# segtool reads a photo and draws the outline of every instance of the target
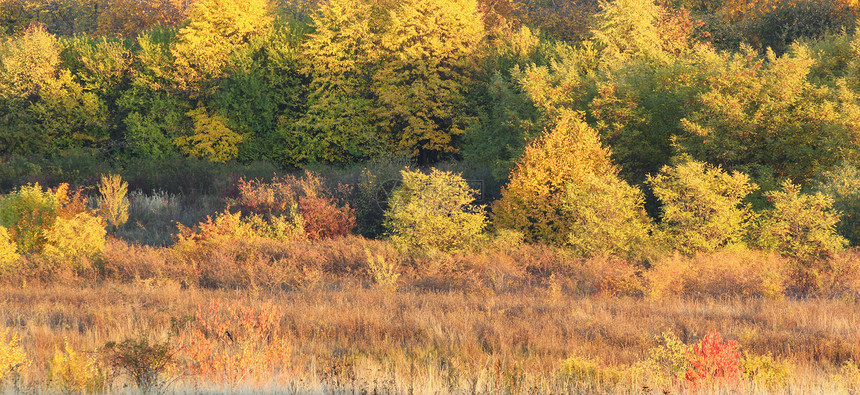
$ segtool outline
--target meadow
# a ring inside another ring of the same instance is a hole
[[[860,376],[856,362],[860,356],[860,318],[855,301],[813,298],[696,297],[686,296],[658,299],[577,292],[550,284],[528,283],[506,289],[479,284],[444,290],[418,283],[403,283],[395,290],[370,286],[367,281],[326,278],[291,290],[187,288],[172,280],[150,278],[126,282],[109,282],[95,284],[3,287],[0,319],[5,331],[18,335],[28,363],[6,374],[6,390],[16,393],[99,393],[103,392],[238,393],[513,393],[855,393],[860,387]],[[738,339],[744,373],[735,381],[694,389],[687,380],[668,376],[685,351],[670,350],[662,334],[674,334],[682,343],[695,344],[709,332],[718,332],[728,339]],[[151,379],[136,384],[136,372]]]

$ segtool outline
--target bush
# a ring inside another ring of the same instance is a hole
[[[83,353],[75,350],[65,341],[63,350],[56,349],[48,367],[48,375],[51,387],[65,393],[101,393],[106,391],[108,386],[108,373],[99,361],[90,357]]]
[[[691,347],[682,342],[675,334],[669,332],[665,332],[657,339],[658,345],[649,349],[647,355],[647,359],[645,363],[645,371],[655,383],[663,389],[664,393],[669,393],[671,389],[678,385],[681,379],[687,372],[690,366],[689,356]]]
[[[127,339],[118,344],[109,343],[105,346],[108,354],[108,361],[113,368],[119,371],[123,371],[129,375],[140,390],[144,393],[149,393],[154,390],[158,394],[166,384],[168,380],[164,377],[174,364],[173,357],[173,351],[167,341],[160,343],[150,344],[146,336],[138,339]]]
[[[768,391],[777,391],[787,386],[793,372],[793,365],[785,360],[781,362],[776,360],[770,355],[757,356],[745,353],[740,365],[743,370],[743,377],[748,378],[756,388]]]
[[[597,132],[589,127],[581,118],[571,114],[563,115],[553,129],[549,130],[527,147],[512,173],[509,184],[502,190],[502,196],[493,207],[493,220],[495,228],[509,228],[523,232],[527,242],[544,242],[559,246],[567,244],[576,218],[565,214],[564,192],[569,184],[585,186],[587,180],[599,180],[603,177],[612,177],[616,172],[610,162],[610,151],[602,146]]]
[[[480,237],[485,226],[486,218],[482,207],[470,205],[474,198],[474,193],[463,178],[452,173],[434,169],[428,174],[406,169],[401,172],[403,182],[390,199],[388,209],[385,214],[385,225],[394,244],[403,250],[418,251],[422,252],[436,250],[447,252],[461,251],[466,249]]]
[[[747,233],[748,223],[754,216],[748,204],[743,204],[742,200],[757,187],[749,182],[749,177],[742,173],[727,174],[719,168],[688,159],[674,166],[665,166],[657,176],[648,176],[648,182],[651,186],[654,194],[662,203],[661,212],[660,236],[669,247],[690,255],[699,252],[711,252],[730,245],[741,244]]]
[[[43,254],[50,259],[74,266],[78,270],[87,268],[80,266],[80,259],[90,259],[104,251],[106,233],[104,224],[102,219],[87,213],[80,213],[69,219],[63,218],[57,218],[52,227],[46,231],[44,235],[46,243],[43,249]]]
[[[14,268],[15,262],[21,257],[17,252],[16,246],[9,235],[7,229],[0,225],[0,274],[1,274]]]
[[[0,333],[0,389],[7,379],[14,378],[21,373],[22,370],[27,367],[30,363],[26,355],[20,345],[20,337],[15,334],[10,334],[8,330],[2,330]]]
[[[118,175],[113,174],[106,176],[102,176],[98,188],[101,195],[99,202],[99,215],[115,230],[127,222],[129,217],[129,202],[127,196],[128,184]]]
[[[9,194],[0,198],[0,226],[6,227],[17,246],[18,251],[22,253],[28,253],[41,250],[46,241],[44,235],[45,230],[50,228],[56,219],[57,213],[60,203],[56,194],[49,191],[44,191],[38,183],[21,187]]]
[[[782,191],[772,191],[765,194],[774,207],[765,211],[757,227],[756,242],[760,247],[776,251],[788,257],[807,263],[833,256],[846,245],[847,241],[836,233],[836,225],[839,221],[838,213],[833,209],[833,199],[821,193],[807,194],[800,193],[800,187],[786,180],[782,185]]]
[[[381,288],[392,290],[396,289],[397,281],[401,274],[398,271],[398,265],[390,260],[386,260],[385,256],[380,253],[373,253],[368,249],[364,249],[367,256],[367,262],[368,270],[376,285]]]
[[[299,211],[305,223],[304,230],[308,238],[312,240],[323,238],[330,238],[340,236],[344,236],[352,232],[356,225],[356,219],[354,211],[347,205],[342,207],[338,207],[333,199],[320,197],[306,197],[299,198]]]
[[[741,353],[737,350],[739,342],[732,340],[723,340],[720,332],[713,332],[706,335],[698,344],[694,345],[689,355],[689,367],[685,376],[692,389],[716,390],[736,387],[740,382],[743,371],[741,364]]]
[[[281,324],[284,318],[284,313],[278,306],[270,303],[264,303],[258,306],[249,306],[238,303],[223,305],[213,301],[207,306],[198,306],[194,321],[181,331],[177,339],[179,346],[177,361],[184,365],[194,378],[205,383],[250,385],[254,387],[276,381],[290,372],[291,362],[290,357],[292,349],[282,331]]]
[[[644,209],[644,196],[638,188],[631,186],[614,174],[608,174],[601,177],[586,177],[582,183],[568,183],[563,200],[564,207],[563,220],[570,223],[570,231],[567,242],[576,254],[587,257],[612,254],[624,256],[638,255],[648,244],[651,221]]]
[[[235,201],[242,213],[259,215],[273,226],[285,222],[297,224],[301,223],[306,236],[311,239],[325,238],[346,235],[354,229],[356,221],[354,212],[348,205],[338,206],[336,199],[325,192],[323,186],[324,181],[321,177],[308,171],[302,177],[288,176],[273,179],[269,184],[256,180],[252,181],[238,180],[239,198]]]

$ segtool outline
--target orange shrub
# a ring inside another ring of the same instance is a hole
[[[305,234],[309,239],[314,240],[322,238],[328,238],[340,236],[344,236],[352,232],[356,225],[356,217],[354,211],[347,205],[340,207],[336,205],[334,199],[319,197],[302,197],[299,201],[299,211],[303,217]]]
[[[273,179],[268,183],[257,180],[249,181],[239,178],[238,185],[239,197],[234,201],[243,214],[256,214],[269,221],[274,217],[279,217],[290,222],[302,222],[307,238],[314,239],[341,236],[349,233],[355,228],[356,220],[354,211],[348,205],[338,206],[337,200],[324,190],[322,177],[308,171],[302,177],[288,176]]]
[[[207,307],[199,306],[195,315],[196,320],[183,330],[178,337],[180,363],[184,363],[188,372],[200,382],[224,385],[248,385],[258,388],[262,385],[283,382],[291,373],[291,347],[280,326],[285,314],[274,304],[264,303],[257,307],[244,305],[237,302],[225,305],[212,301]]]

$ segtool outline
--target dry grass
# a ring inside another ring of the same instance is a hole
[[[67,338],[70,344],[96,358],[108,341],[118,342],[144,334],[155,341],[169,340],[175,346],[179,325],[194,316],[200,306],[236,304],[263,309],[270,304],[282,310],[276,336],[291,344],[290,368],[281,382],[239,382],[211,389],[202,378],[175,372],[170,391],[270,390],[274,392],[439,393],[559,393],[568,385],[557,373],[562,360],[574,355],[592,357],[610,367],[622,369],[642,360],[660,332],[672,332],[690,344],[711,331],[719,331],[727,338],[737,339],[745,351],[790,360],[797,368],[786,391],[799,393],[848,391],[847,378],[837,375],[839,366],[849,359],[860,360],[860,311],[855,303],[842,301],[745,298],[733,299],[667,299],[656,301],[642,298],[568,295],[537,286],[512,292],[445,292],[406,288],[395,292],[369,288],[346,281],[322,281],[313,286],[291,291],[231,291],[181,287],[175,280],[147,280],[126,284],[107,283],[97,286],[6,287],[0,290],[0,324],[21,335],[23,348],[34,363],[26,373],[22,388],[48,392],[46,370],[55,348]],[[637,384],[621,383],[601,391],[631,392]],[[123,382],[120,376],[113,390]]]

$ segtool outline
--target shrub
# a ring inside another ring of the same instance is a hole
[[[127,196],[128,184],[122,180],[121,176],[114,174],[106,176],[102,176],[98,188],[101,195],[99,202],[99,214],[113,229],[117,229],[127,222],[129,217],[129,202]]]
[[[365,249],[366,256],[367,254],[368,269],[376,285],[384,289],[396,289],[397,280],[401,276],[397,269],[397,264],[390,260],[386,260],[384,255],[380,253],[373,254],[369,249]]]
[[[43,254],[50,259],[60,262],[72,264],[78,270],[86,268],[79,266],[80,259],[89,259],[102,252],[106,242],[105,237],[106,233],[104,224],[102,219],[86,213],[79,213],[70,219],[58,218],[50,229],[46,231],[44,235],[46,243],[43,249]]]
[[[821,174],[816,181],[816,190],[823,193],[833,199],[833,207],[842,213],[841,219],[837,226],[839,233],[850,241],[851,245],[858,245],[860,241],[860,168],[848,162],[844,162],[843,164]]]
[[[277,382],[290,372],[291,365],[290,359],[291,348],[281,329],[281,324],[284,314],[279,307],[270,303],[264,303],[258,307],[244,305],[237,303],[222,305],[213,301],[207,306],[198,306],[194,321],[180,333],[177,339],[179,346],[178,361],[184,365],[192,375],[199,380],[207,383],[255,385]]]
[[[658,339],[658,345],[649,349],[646,364],[648,372],[651,377],[665,392],[679,384],[679,379],[686,374],[690,366],[689,355],[691,347],[685,344],[675,335],[669,332],[664,332]]]
[[[630,256],[643,249],[648,243],[651,222],[643,207],[645,197],[638,188],[631,186],[614,174],[609,174],[602,176],[586,177],[582,183],[568,183],[563,200],[564,207],[563,220],[570,223],[568,243],[577,255],[587,256],[615,254],[625,256]]]
[[[259,215],[273,226],[285,223],[302,224],[302,228],[308,238],[315,239],[346,235],[354,229],[356,221],[354,212],[348,205],[338,206],[336,199],[326,194],[323,188],[323,178],[308,171],[302,177],[288,176],[273,179],[270,183],[240,179],[238,183],[239,196],[236,203],[242,213]]]
[[[44,231],[52,226],[55,220],[60,203],[56,195],[49,191],[44,191],[38,183],[21,187],[9,194],[0,198],[0,226],[6,227],[17,246],[18,252],[27,253],[40,250],[45,242]]]
[[[20,258],[15,244],[12,240],[6,228],[0,225],[0,274],[14,268],[16,261]]]
[[[340,207],[336,205],[334,199],[319,197],[303,197],[299,199],[299,211],[305,223],[304,230],[308,238],[312,240],[323,238],[329,238],[348,235],[355,228],[356,222],[356,218],[353,210],[347,205]]]
[[[114,369],[127,373],[142,392],[149,393],[154,390],[158,393],[168,383],[165,376],[173,366],[173,351],[168,341],[160,343],[150,344],[148,339],[144,336],[137,339],[127,339],[118,344],[108,343],[106,347],[109,363]]]
[[[251,213],[265,215],[289,215],[291,208],[299,203],[299,198],[304,196],[309,197],[319,197],[323,192],[322,188],[323,182],[322,178],[308,170],[302,177],[288,176],[273,178],[269,183],[258,180],[247,181],[240,177],[237,185],[239,194],[236,202],[237,206],[245,213]]]
[[[689,356],[689,366],[685,378],[694,390],[701,388],[711,390],[737,386],[740,382],[743,371],[741,364],[741,353],[737,350],[738,342],[733,340],[723,340],[720,332],[710,332],[698,344],[693,346]]]
[[[474,193],[463,178],[452,173],[434,169],[428,174],[406,169],[401,172],[403,182],[390,199],[388,209],[385,214],[385,225],[395,245],[404,250],[419,251],[439,250],[445,252],[451,252],[464,250],[479,238],[485,226],[486,218],[482,207],[470,205],[474,198]]]
[[[572,232],[572,217],[565,214],[563,197],[568,184],[585,185],[586,177],[610,177],[616,173],[610,162],[609,150],[601,146],[599,135],[577,116],[565,113],[555,126],[529,145],[513,171],[508,185],[503,189],[501,199],[496,202],[492,210],[494,226],[498,228],[509,228],[523,232],[528,242],[540,241],[560,246],[566,244]]]
[[[751,381],[753,385],[760,389],[774,391],[786,387],[793,372],[793,365],[785,360],[781,362],[776,360],[770,355],[757,356],[745,353],[740,365],[743,370],[743,376]]]
[[[742,200],[757,187],[749,182],[749,177],[742,173],[727,174],[719,168],[697,161],[687,159],[674,166],[665,166],[657,176],[648,176],[648,182],[651,186],[654,194],[662,203],[661,214],[660,236],[670,247],[689,255],[699,252],[712,252],[719,248],[742,242],[753,214],[748,204],[743,204]]]
[[[83,353],[75,350],[65,341],[63,350],[56,349],[48,367],[48,375],[51,386],[57,390],[67,393],[101,393],[107,391],[108,381],[108,373],[99,361],[90,357]]]
[[[22,370],[27,367],[30,363],[25,353],[20,345],[20,337],[16,334],[10,334],[8,330],[2,330],[0,333],[0,388],[8,378],[14,378],[21,373]]]
[[[760,247],[777,251],[784,255],[804,262],[808,262],[830,257],[844,247],[847,241],[836,233],[836,225],[839,220],[838,214],[833,208],[833,199],[821,193],[807,194],[800,193],[800,187],[786,180],[782,185],[782,191],[772,191],[765,194],[774,207],[765,211],[757,228],[757,243]]]

